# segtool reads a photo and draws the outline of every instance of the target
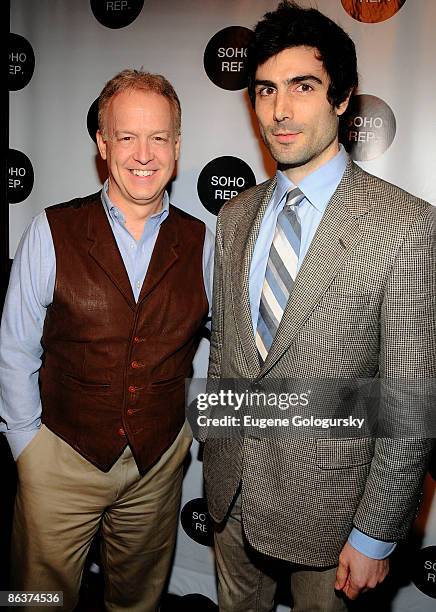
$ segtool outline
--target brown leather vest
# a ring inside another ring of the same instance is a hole
[[[184,382],[192,374],[192,361],[200,340],[202,327],[208,312],[208,304],[203,282],[202,261],[205,227],[202,222],[172,206],[166,220],[162,223],[139,298],[136,304],[124,265],[98,194],[48,208],[46,212],[53,238],[56,257],[56,280],[53,301],[47,311],[42,340],[44,352],[40,378],[42,422],[102,471],[108,471],[129,442],[140,472],[145,473],[174,441],[184,422]]]

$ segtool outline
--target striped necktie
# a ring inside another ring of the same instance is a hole
[[[264,362],[272,344],[296,278],[301,238],[301,227],[296,208],[305,197],[298,187],[293,187],[288,191],[285,205],[282,211],[278,214],[275,232],[268,259],[265,278],[262,289],[256,335],[256,345],[262,362]]]

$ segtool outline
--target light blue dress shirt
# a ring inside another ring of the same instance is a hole
[[[52,303],[56,272],[56,260],[53,242],[46,214],[42,212],[34,218],[21,239],[12,267],[9,286],[4,306],[0,336],[0,432],[5,434],[15,460],[36,433],[41,424],[41,405],[38,381],[42,352],[41,339],[47,307]],[[125,219],[122,213],[108,198],[106,181],[102,191],[102,202],[126,269],[135,299],[137,301],[149,265],[160,227],[169,214],[169,194],[164,194],[162,209],[147,219],[141,238],[137,242],[125,227]],[[214,236],[206,227],[202,261],[204,286],[208,301],[211,306],[213,274]]]
[[[299,205],[297,211],[301,225],[301,236],[300,251],[297,272],[302,263],[328,204],[343,175],[349,159],[342,144],[338,153],[333,158],[313,172],[306,176],[298,185],[305,197]],[[285,204],[287,191],[294,186],[284,173],[277,170],[277,184],[269,204],[266,209],[261,225],[253,253],[250,269],[249,282],[249,293],[253,330],[256,334],[260,300],[270,248],[273,240],[277,219]],[[380,559],[387,557],[395,549],[396,543],[384,542],[372,538],[354,528],[347,540],[359,551],[371,558]]]

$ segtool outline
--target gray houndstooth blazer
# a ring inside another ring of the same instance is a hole
[[[367,378],[436,379],[436,272],[434,210],[433,206],[366,172],[350,161],[340,184],[331,199],[300,270],[277,333],[264,365],[260,367],[252,328],[248,290],[250,262],[263,215],[274,190],[275,178],[250,189],[228,202],[219,213],[217,228],[213,313],[209,378],[252,378],[260,383],[271,378]],[[391,542],[404,538],[415,515],[432,443],[427,439],[359,438],[332,439],[240,436],[228,440],[206,436],[203,460],[206,492],[210,513],[216,522],[223,521],[241,481],[243,526],[250,545],[262,553],[297,563],[319,567],[337,564],[340,552],[353,526],[370,536]],[[328,397],[320,408],[326,416],[334,415],[337,407]]]

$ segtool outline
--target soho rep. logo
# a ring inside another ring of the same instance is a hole
[[[434,481],[436,482],[436,449],[434,449],[433,452],[429,466],[429,472]]]
[[[206,47],[204,54],[204,68],[210,80],[217,86],[227,90],[239,90],[247,87],[247,48],[253,37],[253,33],[250,29],[240,26],[230,26],[216,33],[210,40]]]
[[[230,156],[223,156],[210,161],[203,169],[200,174],[197,183],[197,189],[199,197],[202,203],[208,211],[216,215],[224,203],[248,188],[256,184],[255,176],[253,172],[246,162],[236,157]]]
[[[360,22],[369,23],[378,23],[387,20],[396,14],[402,7],[405,3],[406,0],[341,0],[343,6],[349,15]]]
[[[88,132],[93,141],[96,143],[96,134],[98,127],[98,106],[99,98],[96,98],[91,105],[88,111],[87,116],[87,126]]]
[[[208,512],[206,500],[203,498],[195,498],[186,503],[181,513],[181,523],[184,530],[190,538],[196,542],[205,546],[213,546],[213,528],[212,521]]]
[[[396,133],[396,120],[393,112],[387,103],[373,95],[362,94],[354,96],[350,101],[349,107],[341,120],[340,139],[352,158],[357,161],[367,161],[379,157],[389,148],[393,141]]]
[[[32,190],[34,181],[34,174],[32,165],[30,160],[23,152],[13,149],[9,149],[8,158],[8,199],[9,203],[18,203],[24,201],[30,194]]]
[[[198,593],[193,593],[181,596],[170,593],[166,593],[163,597],[161,604],[161,608],[162,612],[219,612],[217,604],[207,597]]]
[[[16,91],[25,87],[32,78],[35,66],[35,58],[32,46],[26,39],[19,35],[10,32],[8,42],[8,57],[9,61],[8,72],[8,85],[10,91]]]
[[[211,600],[205,596],[200,594],[189,594],[182,597],[181,602],[180,612],[218,612],[218,606]]]
[[[139,16],[144,4],[144,0],[91,0],[91,9],[96,19],[103,25],[112,29],[119,29],[131,24]]]
[[[418,551],[414,559],[412,580],[415,585],[420,591],[433,598],[436,598],[436,546],[429,546]]]

